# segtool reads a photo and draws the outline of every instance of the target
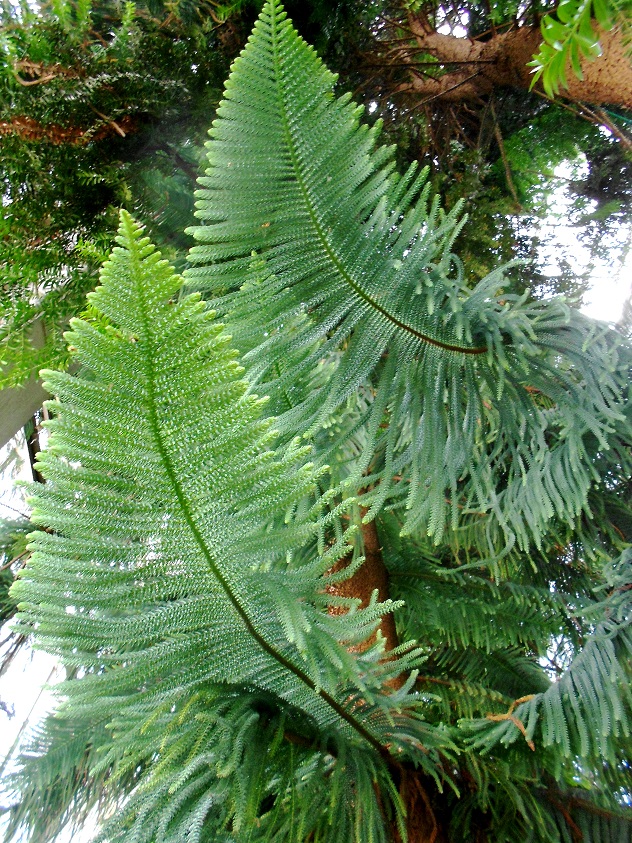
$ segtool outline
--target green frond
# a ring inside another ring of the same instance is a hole
[[[514,753],[509,757],[469,756],[466,777],[469,785],[454,804],[451,816],[451,826],[455,840],[470,839],[482,831],[497,843],[511,843],[517,839],[538,843],[575,843],[578,839],[597,843],[627,843],[632,829],[632,820],[628,811],[607,791],[600,793],[593,786],[589,800],[578,767],[566,769],[566,783],[553,782],[550,776],[536,772],[531,758],[519,753]]]
[[[5,829],[5,838],[8,842],[22,829],[28,826],[33,841],[53,840],[64,829],[79,832],[93,810],[106,810],[110,803],[106,798],[106,789],[111,770],[105,769],[96,774],[94,769],[101,747],[111,742],[111,732],[106,727],[106,721],[82,720],[75,714],[71,718],[53,715],[46,718],[43,725],[32,730],[29,740],[21,753],[21,767],[3,782],[4,793],[20,797],[8,807]],[[122,793],[131,788],[138,777],[138,771],[132,771],[127,779],[120,781]]]
[[[73,320],[68,340],[82,366],[79,375],[44,373],[51,400],[50,443],[37,464],[47,482],[33,498],[33,520],[47,529],[32,534],[31,558],[11,592],[21,605],[16,627],[82,677],[63,682],[60,718],[107,725],[95,761],[84,740],[85,767],[95,792],[106,782],[127,781],[135,786],[120,834],[149,840],[159,825],[169,840],[193,839],[232,827],[234,834],[260,814],[267,795],[275,794],[279,835],[288,822],[286,812],[296,787],[313,788],[313,799],[324,777],[341,782],[339,795],[309,821],[318,840],[334,815],[345,814],[345,841],[365,839],[352,825],[354,800],[366,802],[374,840],[385,840],[384,816],[372,784],[379,781],[390,811],[399,816],[397,793],[389,794],[392,753],[441,778],[440,752],[451,753],[448,731],[424,723],[411,680],[397,692],[385,693],[388,681],[417,667],[420,652],[404,646],[385,662],[381,637],[356,655],[346,648],[374,634],[383,614],[395,607],[388,601],[334,616],[326,611],[327,570],[349,548],[344,533],[324,554],[301,565],[292,559],[294,548],[317,541],[323,523],[297,505],[312,492],[317,474],[302,448],[290,447],[279,458],[270,449],[272,422],[260,419],[262,401],[248,394],[228,338],[196,295],[176,300],[181,280],[124,211],[116,247],[101,273],[101,286],[91,295],[92,321]],[[60,824],[69,809],[68,781],[44,775],[42,784],[59,808],[48,822]],[[296,740],[304,750],[299,779],[288,779],[287,755]],[[272,730],[284,747],[274,759],[260,751]],[[164,788],[182,795],[173,807],[164,801]],[[313,770],[314,780],[299,784],[307,774],[302,764]],[[213,792],[227,796],[215,810]],[[33,811],[38,788],[26,798]]]
[[[393,152],[378,145],[379,127],[366,128],[350,98],[334,99],[334,78],[292,28],[277,0],[269,0],[230,78],[209,145],[209,167],[200,189],[191,281],[212,295],[227,332],[199,296],[182,294],[182,280],[128,215],[122,212],[118,240],[82,320],[73,320],[67,337],[79,374],[45,373],[52,395],[49,446],[37,465],[47,480],[35,493],[30,555],[8,599],[21,602],[14,632],[57,656],[68,670],[56,710],[33,734],[5,787],[8,834],[43,843],[97,815],[102,843],[390,843],[430,839],[548,843],[617,843],[630,840],[631,552],[606,565],[630,539],[630,355],[620,336],[556,302],[517,295],[501,271],[471,283],[451,247],[462,223],[459,209],[444,214],[422,171],[396,175]],[[185,177],[167,177],[167,165],[136,199],[141,213],[160,193],[175,200],[152,219],[158,231],[190,213]],[[338,588],[344,580],[366,572],[364,553],[385,575],[371,597]],[[129,3],[117,31],[123,57],[139,20]],[[34,312],[27,294],[11,303],[19,336]],[[76,246],[77,269],[100,262],[96,242]],[[72,3],[59,0],[60,25],[75,21]],[[79,182],[97,188],[107,176],[80,172]],[[75,22],[86,24],[88,5],[79,3]],[[394,639],[381,623],[389,613],[396,623]],[[428,820],[436,829],[421,836],[416,824]]]
[[[406,531],[422,529],[439,541],[447,528],[483,516],[481,540],[488,553],[503,545],[537,543],[553,516],[573,522],[587,510],[587,494],[596,476],[586,452],[586,438],[595,437],[603,450],[612,444],[626,376],[619,367],[615,336],[557,301],[537,302],[506,292],[502,271],[491,274],[470,291],[461,263],[450,251],[460,225],[458,208],[446,215],[429,193],[424,172],[394,173],[393,150],[377,146],[378,130],[359,123],[360,110],[347,97],[333,98],[334,78],[292,28],[278,0],[267,2],[243,53],[235,63],[207,145],[209,165],[198,192],[197,215],[203,224],[190,230],[200,244],[191,250],[190,282],[211,294],[241,353],[254,388],[268,393],[283,438],[315,434],[360,393],[362,406],[343,435],[355,434],[361,446],[347,480],[354,493],[361,489],[371,518],[386,504],[406,509]]]
[[[375,783],[395,805],[399,801],[374,756],[348,744],[332,742],[333,754],[323,751],[318,740],[307,741],[294,732],[295,727],[307,726],[294,711],[280,711],[275,699],[240,688],[231,694],[224,691],[221,700],[202,693],[189,702],[185,718],[159,717],[163,724],[169,723],[160,746],[160,762],[147,779],[134,790],[127,805],[106,827],[98,840],[117,841],[196,841],[208,839],[209,829],[214,829],[213,840],[303,840],[327,841],[370,840],[387,843],[389,837],[374,786]],[[361,799],[363,828],[354,828],[354,812],[349,809],[354,801]]]
[[[550,584],[522,584],[515,579],[495,581],[490,579],[487,567],[482,565],[475,568],[453,566],[436,557],[432,558],[420,543],[396,535],[397,525],[381,519],[379,523],[384,540],[384,555],[393,597],[406,602],[398,614],[404,637],[426,642],[430,647],[476,648],[487,652],[523,644],[531,649],[538,640],[545,648],[551,636],[559,634],[561,625],[568,615],[565,599],[569,597],[560,590],[551,591]]]
[[[26,537],[30,531],[30,523],[26,518],[0,519],[0,624],[4,623],[14,614],[16,607],[16,602],[8,593],[23,559],[26,555]]]
[[[619,752],[624,746],[629,752],[632,720],[631,666],[632,662],[632,553],[628,550],[605,571],[608,594],[602,600],[584,608],[576,613],[593,626],[593,631],[587,635],[582,647],[562,676],[545,691],[531,695],[501,720],[463,721],[462,728],[471,735],[471,747],[488,752],[499,742],[506,745],[522,739],[520,724],[524,727],[524,737],[544,747],[556,746],[561,755],[569,758],[594,759],[617,766]]]

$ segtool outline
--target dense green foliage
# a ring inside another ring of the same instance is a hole
[[[121,3],[109,0],[80,3],[60,0],[50,4],[5,3],[0,10],[0,125],[3,196],[0,249],[4,294],[0,302],[0,386],[21,383],[43,366],[62,366],[68,361],[62,336],[70,317],[81,312],[86,292],[93,287],[117,225],[117,207],[124,206],[143,222],[164,253],[181,269],[188,243],[182,232],[192,221],[192,189],[201,156],[204,137],[232,59],[241,48],[261,3],[242,0],[221,5],[191,1]],[[541,197],[562,183],[553,173],[559,163],[586,153],[588,174],[572,186],[578,204],[572,220],[595,254],[606,243],[614,256],[622,250],[614,235],[628,221],[630,204],[629,154],[625,150],[626,116],[602,112],[598,119],[578,106],[560,106],[524,92],[502,89],[478,105],[420,104],[398,92],[407,68],[392,55],[392,39],[405,41],[408,4],[395,0],[366,3],[355,0],[313,0],[290,5],[298,29],[339,74],[338,92],[354,91],[372,108],[371,120],[382,118],[401,165],[417,160],[430,166],[433,185],[449,210],[465,198],[470,218],[460,234],[458,250],[472,279],[479,280],[500,263],[519,256],[537,260],[533,270],[515,269],[516,275],[547,292],[551,286],[577,293],[584,287],[577,268],[561,261],[555,279],[538,255],[537,221],[547,212]],[[475,38],[489,28],[536,23],[554,5],[496,2],[484,6],[474,0],[449,5],[415,4],[433,27],[467,25],[467,34]],[[614,122],[615,134],[605,134],[583,118]],[[416,54],[412,43],[412,54],[424,73],[431,57]]]
[[[1,306],[0,349],[5,368],[0,384],[20,383],[43,365],[62,365],[67,357],[62,336],[70,317],[82,311],[86,293],[93,288],[117,223],[117,208],[125,204],[152,225],[152,231],[174,255],[187,245],[181,232],[192,216],[192,187],[197,170],[196,133],[201,137],[220,91],[218,86],[228,65],[213,47],[212,20],[204,26],[157,8],[113,2],[77,5],[61,2],[42,10],[4,7],[0,55],[0,128],[2,134],[3,190],[0,256],[5,288]],[[44,347],[31,348],[34,322],[44,324]]]
[[[186,284],[209,290],[233,340],[126,213],[84,320],[73,320],[67,340],[82,367],[77,376],[49,371],[51,440],[38,465],[48,482],[35,491],[32,555],[11,595],[22,604],[16,629],[61,658],[69,673],[57,711],[37,730],[12,779],[8,824],[38,843],[51,839],[67,821],[81,824],[94,807],[104,820],[102,841],[315,841],[516,841],[610,843],[630,840],[632,573],[629,491],[631,426],[629,396],[632,355],[622,335],[586,320],[558,300],[539,302],[499,272],[469,285],[453,249],[459,214],[445,214],[414,167],[403,177],[349,98],[335,99],[333,78],[271,0],[231,73],[208,146],[208,168],[199,186],[197,240]],[[369,565],[368,527],[376,530],[392,593],[382,603],[376,590],[367,606],[342,589]],[[401,644],[385,656],[384,615],[393,613]]]
[[[485,524],[492,554],[498,542],[495,523],[509,545],[536,540],[552,515],[571,521],[582,511],[592,480],[591,471],[577,459],[589,431],[600,448],[622,418],[617,404],[621,372],[611,336],[559,302],[542,304],[515,293],[500,273],[492,273],[469,291],[461,261],[450,250],[459,229],[458,208],[446,216],[414,164],[402,178],[395,174],[392,150],[375,148],[375,132],[358,123],[357,107],[341,99],[325,109],[323,99],[334,83],[315,56],[284,45],[283,54],[273,45],[264,59],[246,52],[237,62],[211,134],[209,168],[200,182],[197,215],[206,225],[190,229],[202,245],[191,250],[193,284],[219,298],[216,304],[246,362],[255,387],[270,395],[281,433],[291,438],[300,429],[311,435],[335,416],[339,428],[321,452],[328,463],[336,459],[342,441],[354,431],[358,453],[348,469],[353,493],[363,486],[370,488],[361,501],[375,513],[387,501],[406,506],[406,530],[422,529],[439,541],[447,525],[458,528],[458,512],[492,511]],[[350,395],[352,410],[340,413]]]
[[[398,801],[383,757],[386,744],[434,771],[437,749],[450,749],[448,734],[421,722],[405,691],[384,695],[381,685],[413,665],[417,652],[381,664],[382,642],[355,657],[343,646],[363,641],[389,606],[383,604],[340,615],[327,614],[327,585],[341,577],[326,573],[341,554],[345,535],[319,555],[314,547],[328,523],[296,505],[307,496],[317,476],[309,465],[295,470],[304,452],[290,448],[279,462],[268,449],[271,422],[259,420],[261,402],[248,396],[226,337],[196,296],[172,303],[181,281],[124,215],[117,249],[101,275],[102,284],[90,298],[101,320],[94,324],[76,321],[69,337],[85,367],[82,378],[48,372],[48,383],[62,403],[53,406],[52,444],[39,462],[48,482],[38,498],[32,519],[55,530],[36,535],[29,564],[14,593],[33,614],[22,615],[20,629],[27,633],[36,617],[39,643],[88,675],[66,684],[68,700],[62,711],[77,732],[108,722],[104,750],[120,776],[125,768],[133,780],[138,763],[147,764],[162,744],[161,759],[110,836],[125,840],[130,825],[144,839],[154,839],[156,823],[176,839],[201,809],[188,795],[205,787],[203,819],[219,830],[231,824],[237,833],[255,821],[260,803],[281,778],[292,789],[296,763],[313,772],[308,790],[322,786],[330,765],[322,762],[320,746],[346,757],[337,774],[343,789],[339,800],[302,819],[326,830],[349,798],[344,798],[346,765],[359,768],[367,824],[384,840],[383,821],[372,783],[376,776],[385,797]],[[199,405],[205,408],[204,433],[191,456],[191,431]],[[214,755],[219,788],[211,795],[207,751]],[[182,811],[165,812],[164,787],[182,802]],[[294,727],[309,749],[302,752],[282,736]],[[281,831],[289,822],[285,812],[273,812],[269,819]],[[272,739],[279,746],[268,762],[260,741]],[[347,840],[354,821],[352,811],[338,838]],[[204,761],[190,753],[204,743]],[[307,545],[305,555],[289,555],[293,549]],[[70,498],[81,502],[78,509],[65,505]]]

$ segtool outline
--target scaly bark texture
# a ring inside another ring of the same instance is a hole
[[[357,571],[348,579],[334,586],[330,586],[327,590],[330,594],[350,598],[360,598],[362,608],[368,605],[374,590],[378,591],[379,602],[388,599],[389,593],[388,574],[384,564],[375,520],[361,525],[361,531],[365,561]],[[394,619],[392,614],[386,614],[380,624],[380,630],[386,642],[386,651],[390,650],[397,646],[398,642]],[[329,610],[331,614],[340,614],[346,612],[344,608],[333,606]],[[342,560],[335,566],[335,570],[341,570],[347,564],[347,560]],[[362,518],[367,512],[362,507],[361,512]],[[370,639],[364,646],[368,646],[374,639]]]
[[[433,783],[421,772],[400,768],[399,792],[406,809],[406,827],[408,843],[447,843],[447,834],[433,808],[428,788],[433,788]],[[333,587],[328,588],[329,593],[345,597],[360,598],[363,607],[368,605],[373,592],[377,589],[380,602],[386,600],[390,595],[387,569],[384,564],[376,522],[362,523],[361,531],[365,561],[352,577]],[[399,644],[393,614],[384,615],[379,628],[386,642],[386,651],[391,650]],[[394,843],[402,843],[398,830],[393,828]],[[394,690],[402,686],[405,676],[392,684]],[[344,608],[330,607],[331,614],[345,612]],[[344,560],[335,567],[339,571],[346,564]],[[361,507],[361,518],[366,515],[367,510]]]
[[[399,790],[403,802],[406,807],[407,817],[406,827],[408,843],[448,843],[448,832],[441,819],[437,815],[431,803],[429,794],[424,785],[424,777],[417,771],[407,771],[403,772]],[[394,836],[396,843],[401,843],[401,837],[396,832]],[[430,785],[429,779],[426,784]]]
[[[409,81],[400,86],[399,91],[416,94],[421,102],[435,100],[458,103],[477,100],[490,94],[498,87],[509,86],[528,89],[532,80],[532,70],[527,65],[538,48],[542,37],[537,27],[522,27],[494,35],[485,40],[476,40],[441,34],[431,29],[421,18],[410,15],[409,26],[417,42],[418,49],[435,57],[446,70],[445,74],[437,78],[422,72],[414,67],[415,59],[403,50],[398,59],[412,65]],[[568,88],[563,88],[560,93],[567,99],[597,105],[612,105],[632,110],[632,62],[624,44],[621,30],[616,28],[608,32],[597,30],[603,53],[601,57],[592,61],[582,60],[583,79],[579,79],[568,69]]]

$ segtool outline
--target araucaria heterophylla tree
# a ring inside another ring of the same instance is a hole
[[[630,684],[632,559],[615,525],[630,464],[629,349],[615,332],[554,301],[536,301],[498,270],[471,288],[452,246],[460,224],[458,212],[444,214],[417,168],[396,174],[392,150],[376,145],[380,127],[366,128],[354,103],[332,96],[333,78],[271,0],[231,73],[208,143],[208,168],[198,191],[196,239],[186,285],[123,211],[117,241],[84,320],[73,320],[67,339],[80,367],[76,375],[48,371],[50,444],[38,463],[46,482],[34,495],[32,555],[12,593],[22,606],[17,627],[63,661],[71,677],[59,687],[60,706],[39,731],[14,776],[10,831],[27,828],[33,841],[51,840],[67,820],[81,823],[94,807],[101,813],[103,841],[328,841],[621,841],[629,839]]]

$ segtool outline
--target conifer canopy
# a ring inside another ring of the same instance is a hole
[[[198,190],[196,241],[185,283],[126,211],[84,318],[73,320],[66,338],[79,369],[72,374],[46,370],[50,440],[37,465],[46,482],[34,492],[30,557],[11,593],[20,606],[16,629],[62,661],[68,677],[58,688],[58,709],[36,730],[8,782],[8,832],[39,843],[51,842],[68,822],[80,826],[96,810],[102,843],[389,843],[461,840],[614,843],[630,840],[632,554],[623,528],[630,506],[624,496],[630,467],[629,347],[617,332],[578,314],[560,299],[544,301],[514,290],[501,269],[472,285],[453,249],[461,212],[444,213],[421,171],[397,173],[393,157],[347,97],[335,99],[332,75],[296,33],[278,0],[267,0],[243,53],[234,64],[208,143],[208,167]]]

